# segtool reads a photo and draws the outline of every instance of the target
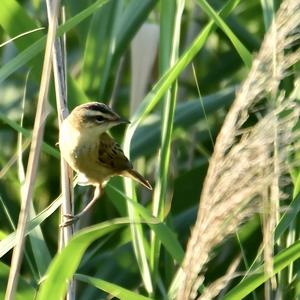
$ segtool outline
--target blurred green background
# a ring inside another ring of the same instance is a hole
[[[131,141],[130,154],[136,168],[155,186],[164,173],[164,191],[158,190],[163,197],[163,207],[159,214],[173,232],[184,250],[196,219],[200,195],[214,143],[227,111],[234,99],[236,90],[249,72],[247,64],[228,35],[218,26],[212,28],[201,46],[194,46],[193,41],[206,27],[212,17],[204,9],[206,1],[196,0],[177,1],[133,0],[89,1],[66,0],[62,3],[65,7],[67,26],[59,28],[59,33],[66,31],[66,40],[68,83],[68,105],[70,110],[75,106],[87,101],[99,101],[111,105],[116,112],[130,120],[140,117],[151,97],[148,93],[171,68],[175,61],[187,51],[194,51],[187,66],[179,70],[169,96],[165,93],[150,110],[145,113]],[[4,239],[13,230],[10,220],[17,225],[20,202],[21,185],[20,166],[27,167],[30,136],[35,116],[48,22],[45,2],[38,0],[0,0],[0,43],[37,27],[42,29],[25,35],[0,47],[0,201],[0,238]],[[131,231],[126,227],[92,243],[86,252],[79,267],[79,272],[106,280],[143,295],[147,295],[133,249]],[[208,3],[217,12],[227,5],[227,12],[223,14],[223,19],[239,42],[238,47],[243,45],[249,55],[257,52],[273,15],[266,5],[271,2],[275,11],[281,1],[230,1],[212,0]],[[60,166],[58,148],[58,126],[53,79],[50,87],[48,115],[43,141],[51,147],[42,150],[34,191],[33,202],[37,213],[46,208],[60,193]],[[234,236],[217,248],[208,267],[206,282],[212,282],[223,274],[231,261],[241,250],[249,262],[255,257],[261,241],[260,218],[253,218],[241,228],[239,244]],[[82,222],[82,226],[98,223],[118,217],[127,215],[126,200],[108,187],[88,217]],[[163,246],[157,259],[157,274],[152,273],[154,289],[152,296],[156,299],[165,298],[178,266]],[[31,299],[41,275],[33,245],[27,242],[27,253],[21,272],[25,287],[19,289],[19,299]],[[57,211],[40,225],[44,235],[44,242],[52,257],[57,253],[59,215]],[[91,285],[78,283],[78,299],[104,299],[106,294]],[[91,197],[91,191],[86,187],[75,187],[76,211]],[[138,201],[151,211],[153,193],[137,187]],[[7,271],[3,264],[10,265],[11,250],[1,258],[2,278],[7,277]],[[112,130],[112,135],[122,144],[126,128],[121,126]],[[109,185],[123,190],[122,179],[114,177]],[[22,143],[23,156],[18,155],[19,132],[24,133]],[[183,7],[181,19],[174,16],[179,5]],[[0,279],[1,296],[5,290],[5,280]],[[149,239],[149,228],[143,224],[145,238]],[[170,157],[163,150],[170,142]],[[262,299],[262,288],[255,299]],[[162,172],[164,163],[168,164],[166,170]],[[248,266],[241,266],[241,272],[246,270]],[[167,126],[173,124],[168,133]]]

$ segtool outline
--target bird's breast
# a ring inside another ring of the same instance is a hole
[[[112,170],[107,168],[104,166],[99,164],[98,157],[100,139],[98,134],[95,132],[81,132],[73,128],[72,129],[68,124],[61,127],[59,143],[62,156],[74,170],[85,175],[89,181],[93,184],[100,182],[114,174],[113,173]]]
[[[85,134],[85,133],[78,130],[68,124],[68,122],[64,122],[61,127],[59,141],[60,150],[62,155],[72,168],[79,172],[82,164],[83,166],[82,160],[86,161],[88,159],[92,159],[95,154],[98,142],[97,139],[89,134]]]

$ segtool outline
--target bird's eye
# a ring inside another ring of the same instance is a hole
[[[101,116],[97,116],[96,118],[96,122],[99,122],[100,123],[104,121],[104,118]]]

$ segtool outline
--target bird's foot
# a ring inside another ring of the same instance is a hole
[[[65,227],[73,225],[79,220],[79,216],[70,214],[65,214],[64,217],[66,220],[60,224],[60,227]]]

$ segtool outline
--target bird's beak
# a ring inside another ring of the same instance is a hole
[[[122,124],[131,124],[129,123],[131,122],[126,119],[119,116],[117,116],[115,120],[111,121],[117,125]]]

